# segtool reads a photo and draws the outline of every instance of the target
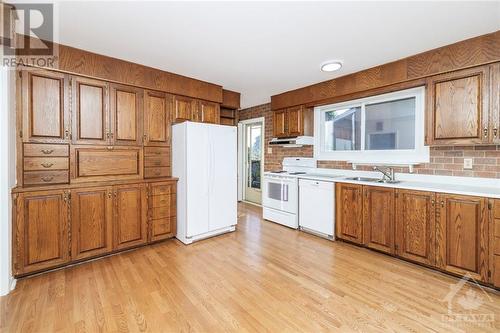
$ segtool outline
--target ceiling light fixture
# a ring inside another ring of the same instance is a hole
[[[342,66],[342,62],[340,61],[327,61],[321,64],[321,71],[326,72],[331,72],[339,70]]]

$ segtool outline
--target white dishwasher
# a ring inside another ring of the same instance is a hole
[[[332,240],[334,239],[335,213],[334,215],[335,207],[335,183],[326,181],[321,181],[305,179],[299,179],[299,229],[314,233]]]

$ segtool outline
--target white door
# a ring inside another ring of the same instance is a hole
[[[252,202],[258,204],[262,204],[262,186],[264,134],[263,120],[257,120],[250,122],[244,123],[243,129],[244,137],[244,148],[243,155],[244,161],[244,174],[245,178],[244,195],[246,201]]]
[[[236,127],[231,126],[209,125],[208,137],[209,155],[209,207],[209,230],[211,231],[237,224],[237,134]]]
[[[186,168],[187,170],[186,175],[187,189],[186,193],[187,217],[187,225],[186,236],[190,237],[202,234],[209,231],[209,220],[208,216],[209,208],[209,146],[208,142],[209,138],[208,129],[206,125],[199,123],[194,123],[188,122],[186,130]]]

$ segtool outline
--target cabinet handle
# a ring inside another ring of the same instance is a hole
[[[112,150],[115,148],[112,146],[107,146],[107,150]]]
[[[444,201],[441,201],[441,207],[444,207],[445,204]]]
[[[108,198],[111,198],[112,197],[112,193],[110,192],[108,192]]]
[[[153,173],[157,176],[158,176],[162,173],[160,171],[156,171]]]
[[[484,128],[483,133],[484,131],[484,137],[487,138],[488,136],[488,128]]]
[[[50,154],[55,150],[51,149],[41,149],[41,152],[46,155]]]
[[[45,176],[41,177],[41,180],[45,182],[51,182],[49,181],[53,180],[53,176]]]
[[[431,205],[434,206],[435,206],[435,200],[431,200]]]
[[[161,162],[159,161],[155,161],[154,165],[155,163],[155,166],[160,166],[161,164]]]
[[[66,129],[64,133],[65,139],[68,139],[70,137],[70,133],[68,129]]]
[[[49,168],[54,165],[52,164],[54,163],[50,163],[44,162],[45,163],[41,163],[41,167],[42,166],[45,168]]]
[[[144,134],[143,137],[143,142],[147,142],[148,140],[148,138],[146,134]]]
[[[498,133],[498,129],[496,128],[494,128],[493,131],[493,135],[496,140]]]

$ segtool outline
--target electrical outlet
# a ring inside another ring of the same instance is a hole
[[[469,170],[473,168],[473,159],[471,158],[466,158],[465,157],[464,162],[463,168],[465,169],[469,169]]]
[[[267,154],[272,154],[272,149],[273,148],[269,147],[267,149]]]

